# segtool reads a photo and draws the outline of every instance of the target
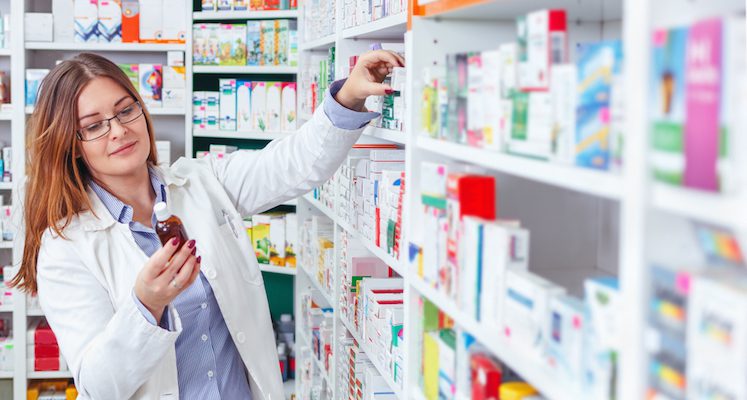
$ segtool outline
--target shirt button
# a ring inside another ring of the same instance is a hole
[[[207,374],[209,378],[213,378],[214,374],[214,373],[211,369]]]
[[[207,278],[212,280],[216,278],[217,274],[217,273],[214,269],[210,269],[206,271]]]
[[[203,310],[207,308],[207,303],[203,303],[202,302],[201,307]]]
[[[242,332],[238,332],[237,335],[237,339],[239,343],[244,343],[245,341],[245,334]]]
[[[201,337],[201,338],[203,342],[206,341],[207,341],[208,337],[206,334],[203,334]]]

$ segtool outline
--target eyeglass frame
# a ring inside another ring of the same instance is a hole
[[[95,138],[91,139],[84,139],[83,136],[82,131],[86,127],[76,130],[76,138],[83,142],[88,142],[97,140],[108,135],[111,131],[111,120],[117,119],[120,124],[123,125],[129,124],[140,118],[144,113],[144,109],[142,105],[139,101],[135,101],[129,105],[125,107],[117,113],[112,117],[107,119],[103,119],[92,123],[87,126],[89,126],[98,123],[106,123],[109,127],[107,131],[101,135]],[[136,104],[140,110],[140,112],[137,116],[130,120],[126,122],[122,122],[119,118],[119,114],[126,109]]]

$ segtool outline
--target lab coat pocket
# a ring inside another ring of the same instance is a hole
[[[238,268],[246,282],[257,285],[262,284],[261,274],[256,264],[252,262],[249,256],[245,253],[244,248],[248,248],[250,252],[254,250],[243,226],[231,221],[221,225],[219,228],[220,235],[217,245],[219,249],[219,255],[223,260],[222,268]]]

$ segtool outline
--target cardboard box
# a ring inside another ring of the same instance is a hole
[[[275,46],[274,65],[290,65],[289,60],[291,47],[290,36],[290,31],[295,31],[297,25],[295,20],[277,20],[276,30],[277,39]]]
[[[183,51],[168,51],[167,54],[167,65],[173,67],[185,67],[185,56]]]
[[[49,73],[49,69],[26,69],[26,106],[34,106],[36,102],[39,88],[44,77]],[[6,164],[6,171],[8,167]]]
[[[122,5],[120,0],[99,0],[98,9],[98,20],[99,42],[118,43],[122,42]]]
[[[198,91],[193,93],[192,101],[193,113],[193,130],[198,129],[203,130],[207,128],[207,116],[206,111],[207,101],[206,92]]]
[[[163,0],[162,23],[162,36],[161,41],[169,43],[183,43],[186,39],[186,32],[188,28],[187,23],[187,12],[188,2],[181,0]]]
[[[184,89],[186,82],[186,67],[170,66],[163,66],[163,87],[166,89]]]
[[[26,41],[35,42],[49,42],[53,41],[54,30],[53,29],[53,15],[49,13],[24,13],[24,33]]]
[[[219,33],[220,40],[219,47],[219,65],[246,65],[246,41],[247,36],[246,25],[240,24],[220,24]]]
[[[233,0],[217,0],[217,10],[220,11],[228,11],[232,10],[233,2]]]
[[[550,89],[552,108],[552,159],[558,162],[566,164],[573,164],[575,160],[576,130],[577,89],[577,71],[575,65],[567,64],[560,64],[551,66],[552,78]]]
[[[163,39],[163,0],[149,0],[140,2],[140,16],[139,37],[141,42],[148,43],[157,43]]]
[[[259,264],[269,264],[270,260],[270,248],[271,244],[270,240],[271,222],[271,217],[268,215],[256,215],[252,217],[252,239],[256,257]]]
[[[162,106],[163,72],[161,64],[139,64],[139,91],[146,107],[155,108],[161,108]]]
[[[219,130],[219,121],[220,117],[219,100],[220,92],[206,91],[206,129],[211,131],[215,131]]]
[[[167,140],[157,140],[156,143],[156,147],[159,165],[171,165],[171,142]]]
[[[288,45],[289,43],[288,58],[288,65],[292,67],[298,66],[298,31],[294,29],[289,31],[289,40]]]
[[[217,0],[202,0],[201,3],[201,10],[204,11],[215,11],[217,6]]]
[[[267,90],[265,82],[253,82],[251,101],[252,119],[252,129],[264,132],[268,129],[266,106],[267,100]]]
[[[53,41],[60,43],[73,43],[75,40],[75,25],[74,0],[53,0],[52,3],[53,27]]]
[[[236,115],[236,79],[219,79],[220,93],[219,102],[220,118],[220,122],[219,126],[220,130],[231,131],[235,131],[237,126]]]
[[[261,21],[247,21],[246,27],[247,33],[246,43],[247,51],[247,57],[246,64],[253,66],[262,65],[262,52],[261,29]]]
[[[140,8],[138,0],[122,0],[122,41],[126,43],[137,43],[140,39]]]
[[[236,90],[237,128],[238,131],[250,131],[252,127],[251,100],[251,94],[253,83],[248,81],[238,81]]]
[[[480,53],[471,53],[468,55],[467,80],[467,130],[466,141],[468,145],[476,147],[483,147],[484,143],[483,134],[483,128],[485,125],[484,101],[482,88],[483,76],[483,70],[482,59]]]
[[[267,126],[267,130],[271,132],[279,132],[281,128],[281,82],[267,82],[266,86],[267,90],[266,104]]]
[[[98,5],[96,0],[75,0],[74,5],[75,27],[75,42],[84,43],[98,42]]]
[[[277,266],[285,266],[286,227],[285,215],[272,215],[270,222],[270,265]]]
[[[162,106],[165,108],[179,109],[183,109],[185,104],[186,98],[186,89],[182,88],[163,88],[163,102]]]
[[[276,33],[278,22],[275,20],[262,20],[260,23],[260,50],[261,52],[260,65],[267,66],[275,65],[275,59]]]
[[[282,103],[281,107],[282,113],[280,130],[284,132],[291,132],[296,130],[297,126],[296,99],[297,85],[295,82],[284,82],[282,85]]]
[[[247,0],[233,0],[233,10],[240,11],[245,11],[249,9],[249,1]]]
[[[117,64],[122,69],[129,79],[133,86],[136,91],[140,93],[140,83],[139,64]]]
[[[549,89],[550,79],[550,65],[568,63],[568,43],[565,10],[540,10],[518,18],[517,23],[519,52],[518,75],[519,86],[522,90],[531,91],[545,91]]]
[[[552,99],[549,92],[514,92],[512,108],[512,126],[511,133],[507,143],[507,150],[511,153],[543,159],[547,159],[551,156],[552,140]]]
[[[579,384],[583,381],[584,365],[584,330],[588,329],[586,317],[587,313],[585,305],[581,300],[567,295],[560,295],[552,298],[549,307],[549,318],[547,318],[546,338],[547,342],[547,361],[550,367],[556,371],[562,379]]]

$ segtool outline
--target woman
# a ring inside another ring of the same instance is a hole
[[[362,55],[347,81],[333,84],[323,105],[298,132],[255,153],[236,152],[224,159],[181,159],[170,167],[157,168],[154,133],[148,112],[126,75],[111,61],[93,54],[82,54],[55,67],[44,80],[29,130],[29,170],[24,208],[25,242],[22,267],[12,284],[32,293],[38,292],[40,304],[55,333],[82,399],[283,399],[283,394],[273,333],[262,279],[249,239],[242,232],[242,216],[261,212],[300,195],[331,177],[366,124],[375,114],[362,111],[366,96],[388,93],[392,89],[381,83],[389,70],[404,63],[398,55],[381,50]],[[165,200],[173,214],[180,216],[191,239],[183,244],[173,240],[162,247],[154,231],[153,204]]]

